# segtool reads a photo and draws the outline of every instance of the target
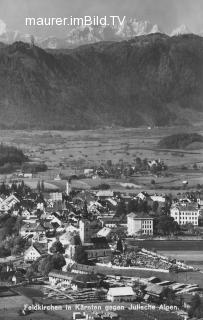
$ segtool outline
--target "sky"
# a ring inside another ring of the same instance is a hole
[[[4,21],[0,25],[0,33],[4,30],[18,30],[24,33],[32,33],[39,36],[46,36],[50,35],[63,36],[67,27],[35,27],[29,28],[25,26],[25,17],[67,17],[71,16],[80,17],[87,15],[91,16],[96,15],[100,16],[107,15],[119,15],[120,17],[135,18],[139,20],[148,20],[154,24],[158,24],[162,30],[168,33],[179,26],[185,24],[191,32],[198,33],[203,32],[203,0],[0,0],[0,20]]]

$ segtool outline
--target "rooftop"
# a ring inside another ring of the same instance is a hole
[[[113,197],[114,196],[114,192],[111,190],[101,190],[97,192],[96,196],[99,197]]]
[[[134,291],[133,291],[132,287],[113,287],[115,288],[110,288],[108,292],[108,295],[117,296],[130,296],[134,295]]]
[[[73,278],[74,276],[72,273],[68,272],[61,271],[57,270],[51,270],[48,275],[50,277],[54,277],[66,280],[67,279]]]
[[[148,215],[147,213],[143,212],[135,213],[132,212],[126,216],[134,219],[139,219],[137,220],[142,219],[148,219],[152,220],[153,218]]]

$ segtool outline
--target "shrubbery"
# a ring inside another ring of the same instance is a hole
[[[203,136],[200,135],[196,133],[184,133],[180,134],[176,134],[168,136],[160,140],[159,145],[159,147],[163,148],[174,149],[183,149],[189,145],[190,144],[196,142],[203,142]]]

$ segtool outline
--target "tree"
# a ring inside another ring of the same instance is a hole
[[[30,43],[31,47],[34,47],[35,45],[35,39],[33,35],[31,35],[30,38]]]
[[[195,230],[194,225],[191,223],[186,223],[185,226],[189,234],[193,235]]]
[[[45,187],[43,179],[41,182],[41,187],[40,185],[41,191],[42,192],[46,191],[45,190]]]
[[[163,215],[158,218],[157,217],[155,229],[157,230],[157,233],[159,233],[163,235],[177,234],[180,230],[180,228],[178,224],[172,217]]]
[[[147,200],[142,201],[144,200],[139,200],[138,205],[138,210],[137,208],[138,212],[143,212],[148,213],[150,208],[149,207]]]
[[[83,209],[83,218],[86,218],[84,219],[88,218],[89,214],[88,211],[87,202],[85,199]]]
[[[122,198],[118,204],[117,208],[116,209],[116,216],[119,216],[126,215],[127,212],[125,203],[123,199]]]
[[[4,258],[5,257],[10,256],[11,252],[9,249],[5,249],[4,245],[3,247],[2,245],[0,248],[0,258]]]
[[[107,166],[107,167],[111,168],[112,166],[112,160],[107,160],[106,164]]]
[[[34,269],[33,271],[33,267],[32,269],[31,267],[27,269],[26,275],[25,275],[29,282],[31,282],[32,279],[35,274]]]
[[[99,190],[109,190],[111,188],[109,184],[105,183],[103,183],[97,186],[92,188],[92,189]]]
[[[117,242],[117,250],[121,252],[122,254],[123,252],[123,245],[121,237]]]
[[[41,186],[40,179],[37,184],[37,190],[39,194],[41,191]]]
[[[0,187],[0,193],[6,195],[7,193],[7,189],[5,183],[3,182]]]
[[[64,265],[65,267],[66,263],[64,256],[61,254],[57,253],[52,256],[52,260],[54,268],[54,269],[61,270]]]
[[[15,234],[19,234],[19,232],[23,222],[23,218],[20,216],[17,217],[13,230],[17,233]]]
[[[65,252],[65,250],[61,242],[59,240],[55,242],[54,242],[51,247],[50,250],[51,253],[56,254],[54,253],[59,253],[64,254]]]
[[[199,295],[197,294],[196,294],[192,297],[191,302],[191,306],[188,313],[189,317],[196,317],[198,319],[203,317],[203,303]]]
[[[127,211],[128,213],[135,212],[137,211],[138,207],[138,201],[134,199],[130,200],[127,206]]]
[[[11,186],[11,192],[17,192],[17,184],[13,182]]]
[[[157,213],[159,207],[159,203],[156,201],[154,201],[152,205],[152,211],[156,213]]]
[[[149,159],[145,158],[143,160],[143,166],[145,170],[148,168],[148,160]]]
[[[65,259],[62,254],[58,253],[51,255],[46,255],[48,256],[44,257],[37,262],[37,268],[38,272],[39,272],[44,276],[48,275],[49,272],[53,269],[61,270],[64,265],[66,265],[66,263]]]
[[[75,249],[75,250],[74,254],[72,258],[75,262],[79,263],[84,264],[87,262],[87,255],[84,249],[85,248],[81,246],[77,246]]]
[[[140,168],[141,170],[142,162],[141,158],[137,157],[136,160],[136,167],[139,171]]]
[[[160,296],[161,300],[168,305],[176,305],[176,296],[173,290],[169,288],[165,287]]]

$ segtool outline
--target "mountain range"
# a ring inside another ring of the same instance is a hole
[[[35,44],[40,47],[44,49],[48,48],[53,49],[64,49],[73,48],[81,45],[99,42],[100,41],[120,41],[127,40],[133,38],[137,36],[145,35],[157,33],[165,33],[157,24],[153,24],[148,21],[140,21],[136,19],[132,18],[130,19],[126,19],[122,25],[96,26],[76,26],[69,30],[65,36],[60,38],[55,36],[43,37],[35,37]],[[32,35],[30,34],[24,34],[18,31],[7,30],[7,29],[3,21],[0,20],[0,41],[7,44],[10,44],[16,41],[21,41],[30,43]],[[181,34],[188,34],[192,32],[184,24],[173,30],[170,34],[170,36]]]
[[[159,33],[138,36],[133,39],[118,42],[112,41],[107,41],[90,44],[71,49],[44,49],[22,42],[16,42],[10,45],[0,43],[0,129],[83,129],[107,127],[161,126],[179,124],[188,124],[200,119],[203,114],[203,38],[195,35],[181,35],[172,37]]]

